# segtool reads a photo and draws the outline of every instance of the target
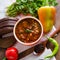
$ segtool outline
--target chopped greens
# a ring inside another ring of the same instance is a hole
[[[29,13],[30,14],[33,16],[37,17],[37,11],[39,7],[40,9],[40,7],[45,5],[45,0],[16,0],[16,2],[12,4],[8,7],[6,12],[8,16],[14,17],[21,13],[25,14],[25,15]],[[55,0],[47,0],[49,1],[49,5],[52,6],[56,6],[57,5],[57,1]]]
[[[32,31],[33,30],[26,29],[25,32],[27,33],[31,33]]]

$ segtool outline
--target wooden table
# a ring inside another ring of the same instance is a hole
[[[57,12],[56,19],[55,26],[57,29],[60,28],[60,0],[57,0],[59,4],[56,8],[57,8]],[[0,55],[1,53],[0,59],[1,60],[2,60],[2,59],[4,56],[4,53],[6,49],[0,49]],[[59,44],[59,48],[60,46],[60,32],[55,39],[56,39]],[[56,56],[56,59],[59,60],[60,60],[60,47],[59,50]],[[2,55],[3,57],[1,58]],[[51,46],[51,48],[52,48],[52,47]]]
[[[56,21],[55,26],[56,28],[60,28],[60,0],[56,0],[58,1],[58,6],[56,7],[57,9]],[[59,60],[60,60],[60,34],[55,38],[59,44],[59,50],[57,56],[56,54],[56,59]]]

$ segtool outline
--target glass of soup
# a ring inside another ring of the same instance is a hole
[[[43,34],[43,27],[41,23],[37,18],[30,16],[25,16],[27,17],[22,17],[22,18],[18,20],[14,26],[13,32],[14,34],[14,36],[19,43],[26,45],[32,45],[38,42],[42,36]]]

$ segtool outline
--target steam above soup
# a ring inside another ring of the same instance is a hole
[[[15,31],[17,38],[21,41],[25,43],[30,43],[35,41],[40,37],[41,33],[41,26],[40,25],[36,20],[28,18],[29,19],[24,19],[19,22],[16,27]]]

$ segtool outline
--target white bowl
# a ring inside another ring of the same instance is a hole
[[[37,18],[30,16],[27,16],[23,17],[18,20],[14,26],[13,33],[16,40],[20,43],[24,45],[32,45],[37,43],[41,38],[43,34],[43,27],[41,23]],[[28,18],[33,19],[37,21],[41,26],[41,33],[39,37],[36,41],[29,43],[25,43],[18,39],[18,37],[16,35],[15,31],[17,24],[21,21],[25,19],[27,19]]]

